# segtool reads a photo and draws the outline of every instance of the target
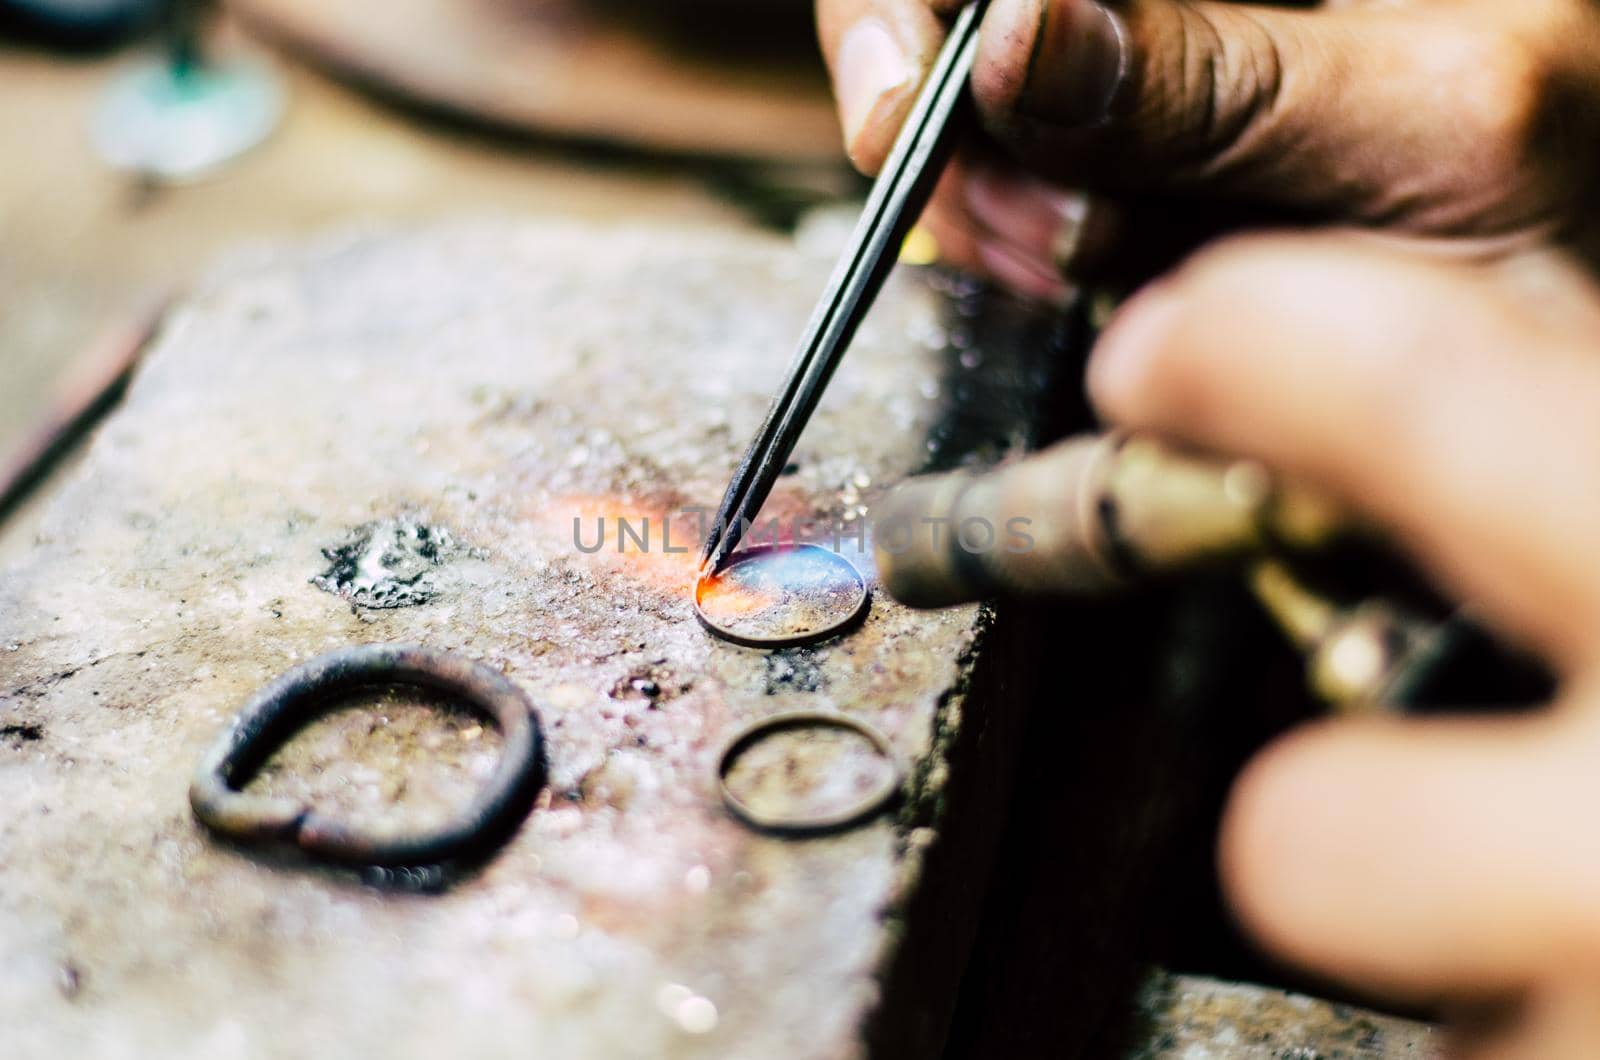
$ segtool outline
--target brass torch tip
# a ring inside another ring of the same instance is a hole
[[[977,480],[972,474],[956,473],[912,479],[893,490],[874,507],[874,556],[882,586],[897,600],[914,608],[936,608],[969,601],[986,595],[988,588],[981,568],[968,561],[968,553],[957,545],[953,522],[962,497]]]

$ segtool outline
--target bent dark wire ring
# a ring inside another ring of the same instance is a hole
[[[223,837],[252,844],[285,844],[321,860],[342,865],[375,867],[422,866],[483,857],[507,839],[525,817],[544,781],[545,763],[538,717],[529,698],[500,673],[464,657],[417,646],[372,645],[337,650],[294,668],[256,694],[200,762],[188,793],[194,814],[209,830]],[[446,694],[492,720],[504,736],[501,757],[494,773],[472,804],[443,824],[423,832],[390,831],[368,832],[347,826],[291,799],[246,795],[240,790],[280,745],[315,714],[359,691],[396,686],[416,687]]]
[[[903,772],[886,736],[872,725],[835,711],[818,710],[786,712],[760,719],[737,731],[724,746],[718,761],[718,781],[724,805],[735,817],[756,830],[774,835],[793,837],[822,835],[847,830],[875,817],[893,802],[903,786]],[[728,774],[738,757],[761,739],[780,731],[815,727],[831,727],[855,733],[867,739],[889,766],[888,774],[856,804],[831,814],[801,816],[763,813],[742,800],[727,785]]]

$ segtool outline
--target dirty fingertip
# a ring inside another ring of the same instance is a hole
[[[1129,73],[1129,34],[1121,16],[1110,7],[1092,0],[996,0],[986,16],[973,88],[981,106],[993,116],[1015,111],[1066,128],[1087,128],[1106,121]]]
[[[980,108],[990,115],[1004,115],[1016,109],[1025,89],[1031,58],[1035,51],[1045,0],[994,0],[984,17],[973,78],[973,91]]]

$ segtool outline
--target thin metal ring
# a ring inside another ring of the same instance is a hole
[[[870,607],[871,595],[866,579],[855,566],[839,554],[815,544],[803,543],[789,546],[756,546],[736,553],[718,567],[697,579],[694,591],[695,612],[701,624],[719,638],[742,646],[769,649],[804,646],[818,643],[850,630],[863,621]],[[742,634],[719,624],[705,613],[703,596],[705,588],[712,577],[722,574],[733,566],[775,552],[813,550],[849,573],[857,589],[858,597],[847,616],[831,626],[797,635],[761,637]]]
[[[526,695],[500,673],[459,655],[413,646],[373,645],[337,650],[294,668],[256,694],[202,759],[189,789],[190,804],[197,818],[215,834],[246,843],[283,843],[321,860],[344,865],[384,867],[433,865],[485,855],[507,839],[526,815],[544,781],[543,741],[536,710]],[[245,795],[240,790],[269,756],[313,715],[358,691],[398,685],[428,689],[448,695],[492,720],[503,734],[503,749],[496,770],[473,803],[441,826],[422,832],[367,832],[347,826],[293,800]]]
[[[718,782],[724,804],[736,818],[759,831],[786,836],[817,835],[846,830],[870,820],[884,810],[898,795],[903,783],[903,772],[886,735],[867,723],[835,711],[793,711],[762,718],[740,729],[725,745],[718,760]],[[831,727],[855,733],[867,739],[889,767],[887,776],[856,805],[834,813],[807,817],[761,813],[733,793],[727,782],[732,765],[742,753],[767,736],[776,732],[809,727]]]

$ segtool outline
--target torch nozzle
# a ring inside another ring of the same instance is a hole
[[[1143,435],[1081,435],[1017,463],[982,474],[964,472],[913,479],[890,494],[875,512],[875,556],[881,580],[892,596],[915,607],[937,607],[994,596],[1103,593],[1165,571],[1259,554],[1275,548],[1316,548],[1345,525],[1341,511],[1315,494],[1277,479],[1255,461],[1228,461],[1185,452]]]

